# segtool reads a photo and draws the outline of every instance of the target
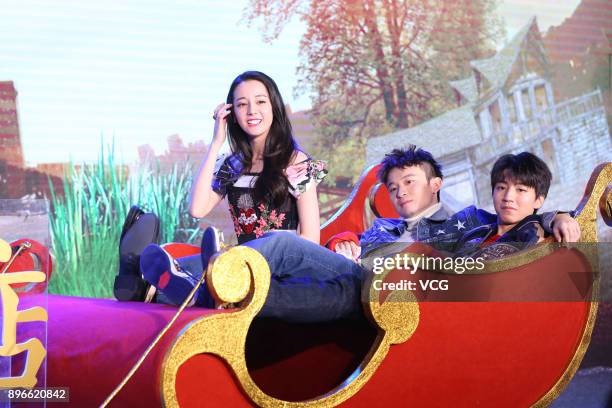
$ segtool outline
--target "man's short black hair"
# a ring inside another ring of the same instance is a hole
[[[388,180],[388,176],[391,170],[395,168],[401,168],[415,166],[422,166],[426,174],[428,180],[435,177],[443,178],[441,165],[435,160],[431,153],[414,145],[410,145],[407,149],[393,149],[390,153],[386,154],[381,163],[381,167],[378,171],[378,177],[381,182],[386,185]],[[440,194],[438,191],[438,201],[440,198]]]
[[[389,173],[394,168],[401,168],[422,165],[426,173],[428,180],[434,177],[438,177],[443,178],[441,166],[433,157],[431,153],[414,145],[410,145],[407,149],[395,149],[386,155],[382,161],[381,166],[378,172],[378,177],[381,182],[386,185]]]
[[[507,176],[516,182],[534,188],[536,197],[546,197],[551,183],[552,177],[550,170],[545,162],[533,154],[528,152],[524,152],[517,154],[507,154],[502,156],[495,162],[491,172],[491,187],[493,192],[496,184],[500,182],[504,182]]]

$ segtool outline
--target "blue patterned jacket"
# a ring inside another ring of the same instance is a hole
[[[429,217],[424,217],[416,224],[416,241],[430,244],[442,249],[448,249],[453,248],[463,235],[475,228],[496,223],[497,216],[474,206],[470,206],[452,215],[444,207]],[[362,258],[366,256],[372,251],[388,244],[395,243],[406,230],[406,222],[400,218],[380,218],[375,220],[372,227],[364,232],[359,240],[362,248]],[[542,225],[547,233],[552,233],[552,223],[557,212],[549,212],[541,214]]]
[[[458,256],[482,257],[486,260],[491,259],[495,259],[510,255],[534,245],[539,241],[542,228],[543,218],[542,216],[535,214],[525,218],[509,231],[505,233],[494,242],[482,248],[482,243],[497,233],[498,227],[496,223],[481,226],[474,229],[463,235],[456,244],[453,252]]]

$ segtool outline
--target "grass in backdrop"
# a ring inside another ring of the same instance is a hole
[[[102,145],[100,158],[93,164],[78,166],[71,162],[63,181],[63,192],[56,192],[51,183],[51,205],[50,224],[54,262],[54,270],[49,286],[49,293],[89,297],[112,297],[113,281],[118,269],[118,243],[124,219],[131,205],[137,204],[147,211],[155,212],[160,217],[162,242],[178,241],[193,242],[198,232],[197,221],[187,214],[188,196],[192,175],[190,167],[175,164],[170,172],[163,173],[156,169],[139,169],[138,174],[129,176],[124,166],[116,165],[113,146],[108,147],[106,156]]]

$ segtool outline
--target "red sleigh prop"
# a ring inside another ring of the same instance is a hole
[[[32,283],[23,283],[11,285],[17,293],[27,293],[30,295],[44,292],[52,273],[52,264],[48,248],[35,240],[27,239],[20,239],[10,243],[13,255],[11,261],[4,263],[0,262],[0,271],[7,273],[23,271],[42,271],[46,273],[47,279],[43,282],[34,284]]]
[[[373,324],[342,322],[332,325],[289,325],[274,321],[253,320],[265,299],[270,275],[264,260],[246,248],[236,247],[222,254],[209,269],[209,273],[229,273],[251,278],[251,292],[237,309],[220,311],[192,308],[185,311],[141,367],[112,402],[110,406],[249,406],[253,405],[374,406],[545,406],[558,396],[574,374],[588,345],[596,314],[598,289],[596,253],[550,246],[531,249],[493,263],[481,278],[492,282],[521,282],[549,277],[556,280],[566,272],[579,273],[594,284],[584,294],[587,300],[475,302],[415,301],[412,293],[395,291],[385,299],[374,297],[363,305]],[[71,405],[79,406],[99,405],[121,380],[139,356],[177,310],[169,306],[49,296],[48,386],[70,386]],[[322,241],[344,230],[363,231],[372,208],[385,216],[392,216],[384,191],[375,191],[375,169],[368,169],[343,209],[322,228]],[[596,167],[578,209],[584,242],[597,242],[595,219],[598,206],[607,224],[612,221],[610,188],[612,164]],[[168,247],[173,253],[198,251],[192,247],[183,245]],[[391,272],[385,279],[397,279]]]

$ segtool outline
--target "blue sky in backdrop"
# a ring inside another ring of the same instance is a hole
[[[101,135],[108,143],[114,138],[119,158],[128,163],[137,158],[137,146],[149,143],[158,154],[165,150],[167,136],[178,133],[186,143],[198,140],[209,141],[212,135],[211,111],[225,98],[231,80],[242,71],[249,69],[261,70],[275,79],[285,100],[294,111],[310,108],[310,95],[293,96],[293,90],[297,82],[298,48],[304,25],[296,18],[271,45],[264,43],[258,28],[259,21],[249,28],[241,17],[247,1],[131,1],[0,0],[0,81],[13,80],[17,89],[20,126],[25,158],[29,165],[46,162],[91,161],[98,157]],[[559,24],[573,12],[580,0],[507,0],[500,2],[498,11],[505,21],[509,38],[532,16],[536,14],[541,31]]]

